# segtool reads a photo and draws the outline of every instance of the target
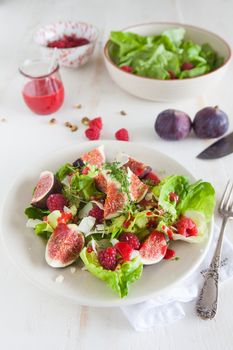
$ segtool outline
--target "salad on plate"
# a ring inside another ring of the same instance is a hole
[[[170,246],[171,242],[181,240],[190,243],[200,243],[208,237],[208,224],[212,217],[215,204],[215,192],[211,184],[200,180],[194,183],[189,183],[189,179],[185,176],[179,175],[171,175],[160,180],[158,176],[150,166],[124,153],[116,154],[115,159],[111,160],[105,159],[104,146],[100,146],[82,155],[72,163],[66,163],[59,168],[56,173],[47,170],[42,172],[33,192],[31,203],[25,210],[28,220],[26,225],[45,241],[45,259],[49,266],[56,268],[63,268],[72,264],[79,260],[84,264],[83,268],[94,276],[103,281],[116,293],[122,298],[128,295],[130,284],[140,279],[144,266],[156,264],[164,260],[170,260],[162,262],[171,264],[171,269],[177,258],[175,251]]]

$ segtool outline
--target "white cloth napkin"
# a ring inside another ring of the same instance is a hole
[[[219,232],[219,228],[215,226],[214,235],[207,255],[200,267],[188,278],[183,282],[170,290],[154,298],[141,303],[128,306],[121,308],[126,317],[134,329],[138,331],[145,331],[162,325],[169,324],[184,318],[187,312],[194,312],[195,303],[192,303],[194,307],[190,307],[191,302],[196,299],[203,284],[203,276],[205,271],[208,267],[212,258]],[[222,249],[221,262],[219,274],[219,280],[221,282],[233,276],[233,245],[225,237],[224,239]]]

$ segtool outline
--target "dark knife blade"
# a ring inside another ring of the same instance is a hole
[[[233,132],[223,137],[222,138],[215,142],[198,155],[197,154],[197,158],[202,159],[215,159],[223,157],[233,152]]]

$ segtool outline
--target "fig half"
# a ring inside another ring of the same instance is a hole
[[[141,181],[138,176],[136,176],[128,167],[128,174],[129,188],[129,192],[131,200],[136,202],[140,202],[145,196],[148,190],[148,186]]]
[[[78,229],[77,225],[73,224],[65,225],[67,224],[58,224],[58,225],[49,239],[46,246],[45,257],[47,264],[55,268],[61,268],[67,266],[71,264],[78,258],[81,251],[84,245],[84,237],[82,233]]]
[[[34,190],[33,195],[31,202],[31,205],[42,209],[46,209],[47,207],[46,202],[49,195],[53,193],[57,193],[61,191],[61,184],[51,171],[43,171],[40,175],[39,180]]]
[[[167,245],[166,240],[164,234],[158,231],[155,230],[151,232],[149,236],[142,245],[139,251],[139,253],[141,257],[142,263],[145,265],[149,265],[157,263],[163,259],[166,253],[167,249]]]

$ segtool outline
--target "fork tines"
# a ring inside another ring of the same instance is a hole
[[[232,199],[233,187],[231,180],[228,180],[226,187],[223,194],[222,198],[220,202],[219,209],[220,214],[227,216],[233,215],[233,203]]]

